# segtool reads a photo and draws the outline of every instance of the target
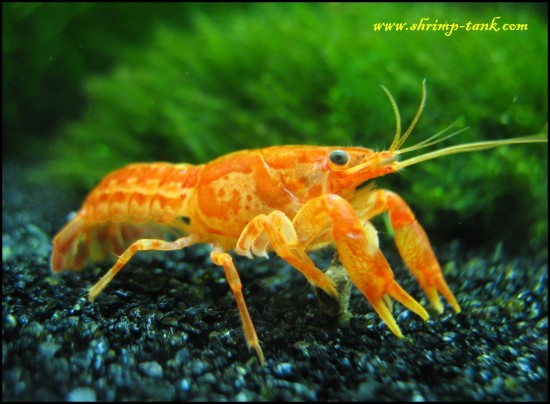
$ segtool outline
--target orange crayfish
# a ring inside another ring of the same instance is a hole
[[[395,335],[403,336],[388,307],[390,296],[426,320],[429,316],[425,309],[397,283],[387,261],[378,246],[377,232],[369,221],[373,217],[387,211],[400,255],[437,311],[442,312],[439,292],[458,314],[460,307],[444,278],[425,232],[404,200],[394,192],[372,186],[357,188],[371,179],[396,172],[411,165],[450,154],[480,150],[515,143],[547,142],[547,138],[536,136],[464,144],[445,148],[400,161],[399,155],[441,142],[441,133],[408,148],[401,148],[420,116],[425,103],[425,83],[423,83],[422,102],[406,133],[401,134],[399,113],[395,102],[387,90],[397,121],[396,135],[388,150],[379,151],[358,147],[302,146],[280,146],[234,152],[202,165],[159,163],[129,165],[108,175],[89,194],[77,215],[54,237],[51,264],[53,271],[81,269],[88,260],[96,261],[106,258],[113,252],[119,256],[115,264],[89,291],[89,300],[93,301],[136,252],[148,250],[177,250],[199,243],[211,244],[213,248],[210,256],[215,265],[222,266],[238,306],[247,342],[256,352],[263,364],[264,356],[244,299],[240,278],[228,250],[249,258],[266,256],[271,250],[301,272],[309,282],[334,298],[338,296],[334,282],[314,264],[307,252],[329,245],[335,245],[342,263],[352,281]],[[171,242],[162,238],[175,232],[180,237]]]

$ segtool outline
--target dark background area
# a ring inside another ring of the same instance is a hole
[[[456,121],[456,128],[471,128],[440,146],[546,132],[548,55],[547,4],[318,4],[310,5],[232,4],[77,4],[3,3],[3,168],[2,172],[3,234],[3,400],[424,400],[547,400],[547,144],[524,145],[449,157],[424,164],[376,182],[404,197],[427,230],[449,284],[463,308],[462,314],[433,315],[426,324],[396,303],[393,312],[406,338],[396,339],[354,287],[350,301],[351,321],[348,329],[319,310],[315,295],[301,276],[274,256],[269,261],[236,259],[246,297],[267,361],[263,368],[245,346],[235,302],[221,270],[210,263],[206,246],[175,253],[136,257],[93,304],[86,302],[86,291],[108,267],[90,264],[83,272],[55,275],[49,271],[51,239],[97,181],[111,170],[133,161],[165,161],[203,163],[229,151],[280,144],[347,144],[383,149],[391,143],[395,125],[391,108],[379,84],[389,88],[398,103],[405,129],[419,106],[421,80],[427,77],[428,99],[424,114],[406,145],[414,145]],[[528,23],[528,31],[458,31],[447,37],[442,31],[375,32],[372,25],[380,22],[415,23],[428,16],[430,22],[488,22],[500,15],[499,23]],[[399,259],[382,220],[377,220],[382,247],[401,285],[425,306],[429,305]],[[321,268],[327,268],[330,252],[314,257]]]

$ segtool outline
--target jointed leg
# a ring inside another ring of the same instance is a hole
[[[224,252],[219,252],[215,251],[211,253],[211,260],[217,265],[223,266],[229,284],[235,297],[238,307],[244,330],[248,345],[254,348],[263,366],[265,360],[254,326],[249,314],[242,292],[242,285],[237,271],[230,255]]]
[[[138,240],[131,244],[120,256],[115,264],[89,291],[89,301],[93,302],[97,296],[101,292],[132,257],[137,251],[154,250],[160,250],[165,251],[182,249],[196,243],[193,237],[184,237],[171,242],[155,239],[144,239]]]
[[[294,225],[286,215],[280,211],[275,211],[267,215],[259,215],[250,221],[243,231],[237,243],[235,250],[240,255],[250,256],[250,249],[255,255],[262,256],[266,255],[265,249],[269,242],[277,254],[291,265],[300,271],[307,278],[309,282],[322,289],[328,294],[337,299],[338,294],[331,279],[315,266],[315,265],[305,251],[305,245],[299,242],[298,236],[295,230]]]
[[[242,255],[248,255],[251,248],[258,255],[264,253],[253,249],[257,238],[262,238],[262,245],[266,248],[265,238],[266,234],[276,253],[299,270],[314,284],[333,296],[337,296],[333,283],[325,274],[315,267],[305,251],[309,243],[316,243],[319,237],[324,240],[327,228],[332,227],[332,238],[336,243],[341,260],[351,279],[373,306],[392,331],[398,336],[402,335],[384,301],[386,294],[397,300],[426,320],[428,316],[427,312],[394,281],[392,272],[387,262],[378,248],[376,235],[372,228],[364,228],[352,207],[347,201],[336,195],[323,195],[306,203],[291,222],[282,212],[276,211],[268,215],[260,215],[251,221],[242,233],[237,245],[236,252]]]

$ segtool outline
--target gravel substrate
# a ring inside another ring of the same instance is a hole
[[[249,260],[240,257],[235,259],[244,287],[245,297],[266,358],[265,366],[261,366],[253,351],[247,349],[234,299],[221,269],[210,263],[207,247],[192,248],[185,251],[136,257],[92,304],[86,300],[86,291],[105,271],[108,265],[89,265],[83,272],[52,274],[49,268],[52,235],[61,227],[65,215],[79,203],[50,186],[26,186],[15,165],[3,164],[3,248],[2,400],[133,401],[149,400],[244,401],[300,400],[309,401],[548,401],[548,324],[547,251],[530,257],[515,256],[494,246],[483,246],[476,252],[464,251],[459,242],[436,248],[447,279],[463,310],[456,316],[446,303],[444,315],[438,316],[430,309],[431,318],[427,323],[395,302],[394,315],[406,338],[398,339],[382,323],[356,288],[352,288],[350,303],[351,317],[347,328],[320,310],[318,300],[304,278],[278,258]],[[397,257],[389,239],[381,239],[399,283],[428,309],[428,303]]]

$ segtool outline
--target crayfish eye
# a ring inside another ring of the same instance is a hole
[[[339,149],[337,149],[330,152],[329,157],[330,161],[334,164],[340,166],[344,166],[348,163],[349,159],[349,155],[344,151]]]

